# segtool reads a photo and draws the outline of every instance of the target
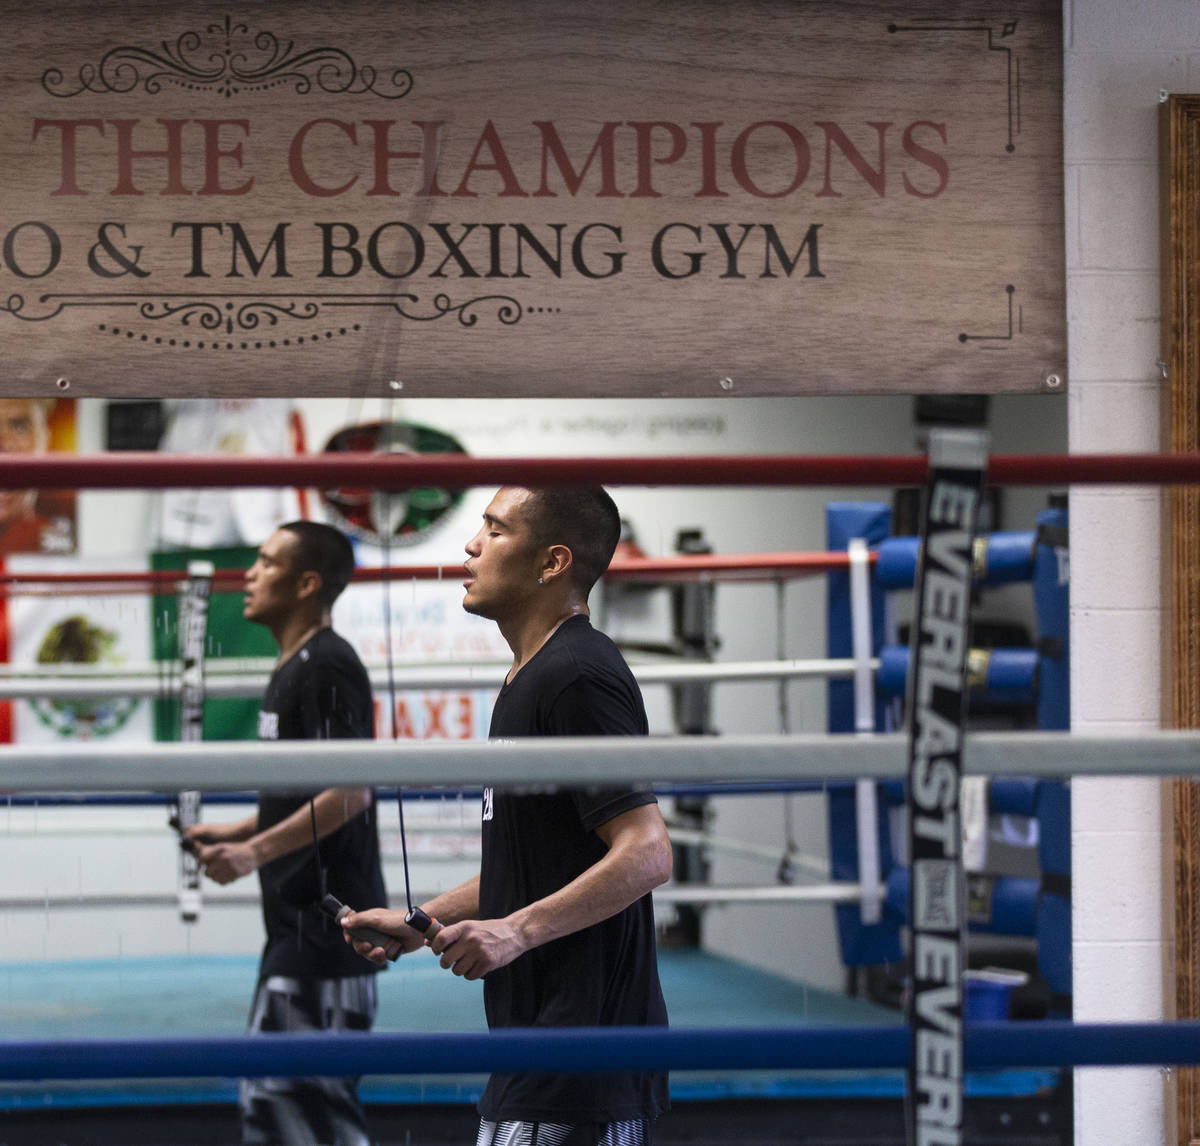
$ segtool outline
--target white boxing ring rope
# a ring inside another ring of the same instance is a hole
[[[654,890],[655,904],[746,904],[804,903],[819,904],[858,902],[863,895],[860,883],[844,882],[797,886],[709,886],[670,885]],[[38,895],[22,897],[0,897],[0,910],[55,909],[109,909],[127,907],[170,908],[179,906],[177,895],[155,894],[105,895],[79,894],[58,896]],[[259,906],[259,896],[250,894],[226,894],[206,901],[206,909]],[[392,906],[405,907],[404,898],[396,896],[390,902]],[[417,899],[431,896],[413,896]]]
[[[343,783],[387,787],[401,777],[406,788],[470,787],[483,774],[494,784],[559,786],[565,774],[572,785],[617,783],[730,780],[731,775],[758,781],[900,779],[906,775],[905,735],[884,733],[870,739],[842,735],[734,736],[717,738],[678,736],[650,737],[635,745],[602,737],[563,737],[518,743],[394,742],[212,742],[150,746],[105,744],[4,746],[0,751],[0,792],[173,792],[185,781],[205,790],[275,790],[320,785],[335,773]],[[979,775],[1015,774],[1045,777],[1200,774],[1200,730],[1164,730],[1131,737],[1062,732],[973,732],[964,745],[964,772]]]
[[[167,680],[136,673],[113,675],[98,667],[81,671],[56,665],[52,671],[0,674],[0,699],[56,699],[79,700],[115,697],[167,699],[178,692],[177,681],[170,678],[173,662],[164,661],[158,670]],[[631,663],[630,668],[641,685],[811,679],[854,675],[857,662],[848,658],[715,663],[705,662],[662,664]],[[389,674],[375,667],[370,672],[371,682],[378,690],[391,685],[400,689],[453,689],[500,688],[510,665],[445,664],[441,665],[395,667]],[[211,699],[261,696],[270,674],[207,672],[205,679],[205,692]],[[877,658],[867,661],[871,669],[879,667]]]
[[[907,771],[905,736],[661,737],[631,745],[599,737],[502,744],[409,743],[183,744],[145,749],[101,745],[0,748],[0,790],[39,792],[275,788],[320,785],[334,772],[345,783],[431,787],[470,784],[486,773],[491,783],[534,786],[574,784],[742,778],[765,780],[903,778]],[[0,1043],[0,1079],[91,1078],[540,1070],[671,1069],[905,1065],[911,1052],[907,1027],[786,1030],[713,1029],[500,1031],[481,1036],[391,1035],[217,1039],[100,1040]],[[0,460],[0,488],[297,485],[336,472],[336,480],[396,489],[417,484],[560,483],[599,480],[612,484],[768,485],[917,484],[925,475],[924,459],[634,459],[461,461],[389,458],[331,466],[259,458],[229,464],[213,459],[39,459]],[[1065,733],[970,733],[964,742],[963,769],[967,774],[1082,775],[1193,775],[1200,771],[1200,733],[1188,730],[1121,737]],[[1089,1024],[1043,1021],[1035,1029],[1004,1023],[968,1023],[965,1038],[966,1066],[1200,1063],[1200,1022]],[[1200,481],[1200,457],[1115,456],[991,459],[989,481],[1029,485],[1060,483],[1151,484]]]

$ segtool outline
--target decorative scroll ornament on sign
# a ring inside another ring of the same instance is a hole
[[[359,65],[344,49],[324,46],[297,52],[293,40],[281,41],[273,32],[253,29],[227,15],[222,24],[209,24],[203,33],[191,30],[180,34],[173,45],[163,41],[160,52],[136,46],[119,46],[106,51],[98,64],[86,63],[80,67],[73,87],[59,67],[48,68],[42,75],[42,87],[51,95],[66,99],[85,93],[129,93],[140,87],[147,95],[156,95],[169,85],[193,92],[214,92],[228,98],[287,85],[297,94],[371,95],[390,100],[401,99],[412,91],[413,79],[407,68],[393,68],[383,80],[372,65]]]

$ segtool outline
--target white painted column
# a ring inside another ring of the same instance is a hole
[[[1069,0],[1064,4],[1066,215],[1068,243],[1069,435],[1072,452],[1157,451],[1160,447],[1158,192],[1156,121],[1160,89],[1183,90],[1190,80],[1186,45],[1200,50],[1200,7],[1184,0],[1131,4],[1124,0]],[[1078,1021],[1160,1020],[1169,1013],[1172,915],[1164,909],[1163,851],[1171,830],[1158,779],[1077,779],[1072,785],[1074,1019]],[[1075,730],[1133,732],[1159,727],[1161,625],[1159,491],[1092,487],[1075,490],[1070,502],[1072,723]],[[1157,1068],[1077,1071],[1075,1098],[1075,1142],[1088,1146],[1147,1146],[1172,1141],[1173,1095]]]

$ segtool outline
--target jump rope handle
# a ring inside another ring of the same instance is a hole
[[[179,845],[182,850],[194,855],[196,851],[196,841],[185,833],[180,817],[177,813],[170,816],[168,822],[168,826],[177,832],[179,839]]]
[[[405,924],[420,933],[427,944],[431,942],[441,929],[443,925],[437,920],[426,913],[419,907],[410,907],[405,916]]]
[[[357,940],[368,942],[383,949],[389,961],[395,961],[402,952],[401,944],[395,937],[382,932],[368,926],[360,926],[350,929],[350,935]],[[326,894],[320,903],[321,910],[340,924],[342,918],[353,911],[350,907],[343,904],[331,894]]]

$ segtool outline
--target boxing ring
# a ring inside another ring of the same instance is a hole
[[[676,1102],[700,1101],[901,1099],[911,1058],[910,1031],[902,1016],[860,1000],[818,998],[812,990],[702,953],[667,951],[662,965],[672,1030],[483,1031],[478,999],[457,980],[449,1003],[433,982],[450,978],[413,958],[388,974],[398,984],[372,1035],[241,1037],[252,961],[199,959],[185,970],[210,1005],[184,1035],[136,1013],[135,997],[167,995],[178,968],[128,960],[83,979],[79,962],[0,968],[0,1001],[29,1021],[6,1026],[0,1053],[0,1134],[34,1109],[222,1104],[233,1094],[229,1080],[242,1075],[362,1072],[367,1103],[445,1105],[469,1102],[487,1070],[669,1068]],[[58,794],[171,794],[186,789],[223,792],[346,783],[389,789],[469,790],[480,783],[561,784],[564,752],[571,757],[571,783],[647,781],[665,786],[744,784],[768,790],[827,781],[900,780],[907,776],[905,735],[885,733],[870,736],[800,735],[653,738],[635,759],[625,745],[602,739],[510,744],[400,743],[104,745],[10,747],[0,750],[0,791],[51,801]],[[188,460],[130,457],[0,461],[0,485],[117,488],[305,484],[315,480],[398,489],[410,485],[550,484],[595,480],[608,484],[921,485],[930,468],[924,458],[605,459],[589,460],[420,458]],[[1008,1141],[985,1134],[1026,1133],[1020,1141],[1051,1142],[1063,1109],[1064,1071],[1078,1065],[1200,1063],[1200,1023],[1086,1024],[1050,1019],[1027,1024],[968,1017],[962,1032],[967,1109],[998,1095],[1034,1098],[1031,1127],[977,1127],[972,1141]],[[1188,775],[1200,765],[1200,735],[1186,731],[1122,737],[1036,732],[977,733],[963,742],[962,769],[967,776]],[[987,480],[1000,484],[1200,482],[1200,459],[1135,456],[991,458]],[[726,672],[731,679],[769,679],[806,674],[862,676],[864,655],[847,662],[737,666]],[[423,685],[498,683],[495,667],[424,672]],[[637,669],[645,680],[719,680],[721,665]],[[209,694],[250,695],[262,684],[252,673],[208,679]],[[68,684],[65,695],[92,696],[140,687],[133,681],[104,680]],[[712,577],[714,570],[650,560],[636,575]],[[64,1015],[75,1006],[88,1021],[59,1023],[63,1037],[44,1038],[45,1011],[62,999]],[[870,1140],[898,1142],[891,1112]],[[4,696],[47,686],[5,678]],[[785,558],[763,556],[759,573],[778,574]],[[863,899],[863,886],[843,890],[849,900]],[[859,1133],[871,1115],[859,1108]],[[238,993],[234,1013],[226,979]]]

